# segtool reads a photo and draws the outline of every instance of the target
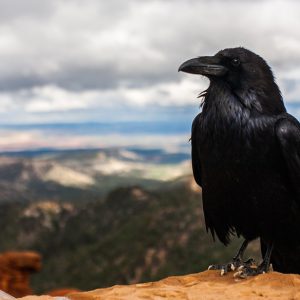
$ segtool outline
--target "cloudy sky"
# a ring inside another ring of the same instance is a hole
[[[290,110],[300,116],[298,109],[300,90],[300,1],[287,0],[283,1],[269,0],[262,1],[214,0],[155,0],[112,0],[108,1],[100,0],[53,0],[49,1],[31,0],[0,0],[0,124],[7,124],[69,122],[110,122],[126,120],[148,120],[172,118],[173,114],[180,117],[180,113],[192,115],[198,111],[197,94],[207,86],[205,79],[177,72],[178,65],[186,59],[200,55],[210,55],[225,47],[243,46],[250,49],[264,57],[272,67]]]

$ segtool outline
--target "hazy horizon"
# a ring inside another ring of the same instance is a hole
[[[167,151],[178,152],[189,152],[190,148],[189,142],[191,125],[194,117],[200,112],[199,107],[195,106],[173,111],[168,114],[168,110],[155,116],[153,114],[142,120],[125,120],[95,121],[61,122],[57,122],[6,124],[0,124],[0,152],[8,152],[29,151],[43,149],[61,150],[107,148],[118,147],[132,147],[154,149],[163,149]],[[287,110],[299,118],[300,112],[300,103],[287,103]]]

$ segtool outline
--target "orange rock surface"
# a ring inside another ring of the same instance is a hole
[[[10,294],[16,297],[20,297],[31,294],[32,291],[29,285],[29,277],[31,273],[39,271],[41,267],[41,258],[39,254],[35,252],[23,251],[25,252],[7,252],[0,254],[0,290]]]
[[[63,289],[58,289],[52,290],[48,292],[47,291],[47,295],[54,297],[60,296],[64,296],[71,293],[80,292],[80,290],[72,288],[61,288]]]
[[[182,276],[169,277],[160,281],[122,286],[115,286],[108,288],[99,289],[87,292],[72,293],[67,295],[68,299],[73,300],[136,300],[140,299],[155,300],[169,299],[176,300],[187,300],[244,299],[254,300],[259,299],[294,299],[292,300],[300,299],[300,275],[284,274],[273,272],[242,280],[235,280],[231,274],[221,277],[218,271],[206,271],[201,273]],[[48,296],[29,296],[21,299],[24,300],[48,300],[55,299]]]

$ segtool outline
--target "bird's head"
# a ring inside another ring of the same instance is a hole
[[[222,50],[213,56],[204,56],[191,59],[183,63],[179,68],[179,70],[187,73],[204,75],[209,78],[211,87],[221,84],[227,86],[232,93],[236,95],[247,108],[251,109],[255,109],[261,112],[268,113],[280,113],[285,111],[280,91],[275,81],[271,69],[263,58],[256,54],[242,47],[230,48]]]

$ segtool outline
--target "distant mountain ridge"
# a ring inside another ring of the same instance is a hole
[[[181,162],[190,158],[189,153],[183,152],[167,152],[161,148],[120,147],[114,147],[112,148],[80,148],[70,149],[48,148],[41,148],[24,150],[12,151],[0,151],[0,156],[15,157],[23,158],[32,157],[36,157],[46,155],[86,155],[93,154],[97,152],[102,152],[109,155],[118,157],[122,159],[126,159],[126,154],[124,155],[125,152],[130,152],[135,156],[130,158],[134,160],[139,159],[144,162],[167,163],[176,163]]]
[[[180,152],[170,153],[160,149],[118,148],[111,148],[107,149],[74,149],[70,150],[48,149],[40,149],[32,151],[9,152],[0,154],[0,201],[32,201],[46,199],[65,201],[80,201],[84,199],[88,201],[100,197],[116,187],[137,184],[147,187],[158,187],[163,181],[172,179],[191,173],[189,154]]]

